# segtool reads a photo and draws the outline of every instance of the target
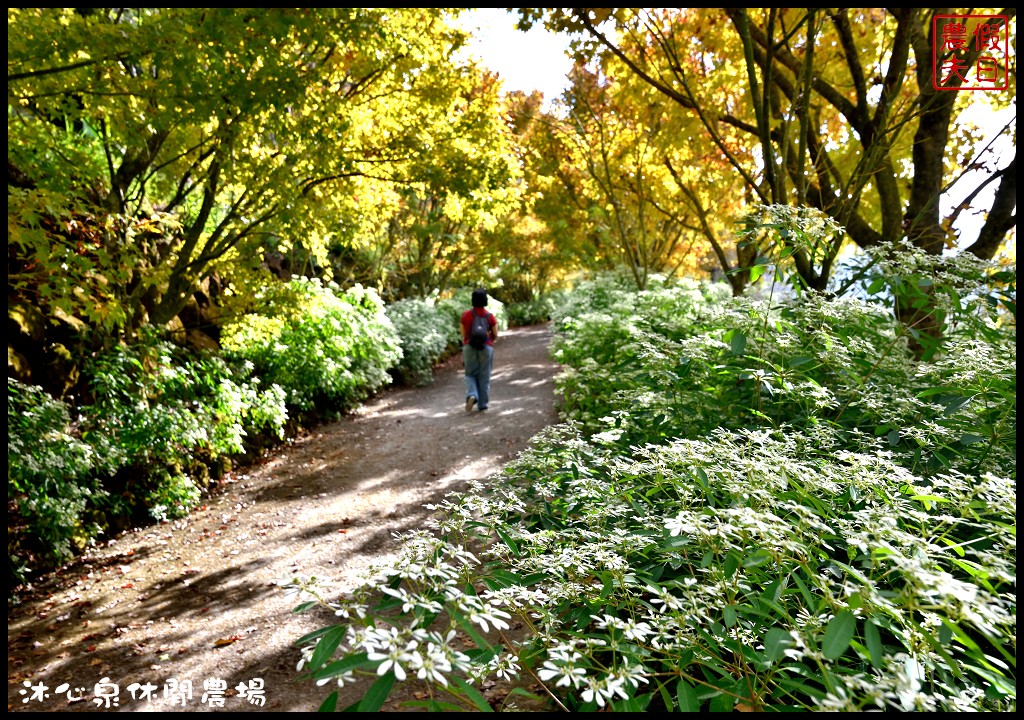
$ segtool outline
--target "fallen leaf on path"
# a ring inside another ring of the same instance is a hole
[[[242,639],[242,635],[233,635],[226,638],[222,638],[215,641],[214,645],[217,647],[229,645],[237,641],[238,640]]]

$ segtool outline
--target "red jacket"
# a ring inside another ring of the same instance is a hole
[[[496,336],[496,329],[497,321],[495,316],[484,308],[474,308],[464,312],[461,317],[462,339],[462,345],[468,345],[468,338],[472,324],[472,316],[474,312],[480,315],[487,315],[492,333]],[[488,336],[487,345],[493,346],[493,336]]]

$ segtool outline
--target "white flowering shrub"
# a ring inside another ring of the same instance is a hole
[[[393,324],[401,340],[402,357],[391,372],[401,382],[407,385],[429,385],[433,380],[433,367],[461,345],[461,335],[457,318],[453,319],[446,308],[439,307],[433,298],[405,298],[386,306],[386,314]]]
[[[393,381],[389,371],[402,360],[401,340],[377,292],[357,284],[343,290],[335,284],[297,276],[286,284],[268,286],[257,299],[258,308],[224,327],[221,340],[225,356],[236,361],[248,363],[267,386],[278,386],[285,392],[287,408],[301,412],[349,410]]]
[[[298,579],[288,586],[311,606],[331,608],[339,622],[303,639],[302,669],[315,683],[347,685],[365,674],[377,680],[351,710],[378,711],[396,682],[417,678],[429,688],[413,705],[429,711],[515,709],[513,693],[500,705],[480,692],[485,682],[511,678],[521,694],[538,685],[551,710],[638,712],[725,711],[1009,711],[1016,708],[1015,327],[999,304],[949,306],[946,343],[923,362],[907,349],[907,333],[882,303],[812,295],[769,305],[696,286],[658,287],[639,294],[600,281],[582,288],[559,309],[554,354],[563,365],[564,422],[535,437],[529,449],[497,475],[435,505],[431,526],[407,536],[399,559],[374,569],[355,590],[329,595]],[[337,705],[337,693],[327,696],[325,710]]]

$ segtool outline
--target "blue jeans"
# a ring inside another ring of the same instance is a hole
[[[478,351],[467,345],[463,345],[464,370],[466,385],[466,397],[476,397],[478,410],[486,410],[489,404],[489,390],[493,361],[493,347],[489,345]]]

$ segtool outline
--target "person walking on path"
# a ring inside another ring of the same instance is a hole
[[[497,337],[497,318],[486,310],[488,298],[486,290],[480,287],[472,292],[472,308],[464,312],[461,317],[464,370],[466,389],[465,407],[467,412],[472,411],[475,405],[480,412],[488,409],[490,381],[493,365],[493,344]]]

